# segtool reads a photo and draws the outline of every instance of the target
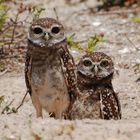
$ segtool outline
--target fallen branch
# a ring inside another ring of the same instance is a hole
[[[9,69],[5,69],[4,71],[0,73],[0,76],[4,75],[8,70]]]
[[[28,91],[27,91],[23,98],[21,102],[15,110],[15,108],[11,108],[13,109],[9,112],[7,114],[17,113],[19,109],[23,104],[28,93]],[[4,112],[7,108],[8,107],[12,104],[14,100],[12,100],[3,110],[1,114],[4,114]]]
[[[23,104],[28,93],[28,91],[27,91],[22,100],[18,107],[15,109],[15,112],[18,112],[18,110]]]
[[[127,35],[128,34],[124,34],[126,38],[132,45],[136,50],[139,50],[136,46]]]

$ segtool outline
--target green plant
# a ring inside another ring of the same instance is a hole
[[[140,63],[136,63],[133,67],[135,73],[140,73]]]
[[[80,47],[79,43],[75,41],[74,40],[74,34],[69,36],[68,35],[67,40],[68,44],[73,48],[75,48],[79,50],[80,51],[82,51],[90,53],[95,51],[96,49],[97,44],[100,42],[104,42],[105,41],[103,37],[103,35],[99,34],[100,35],[96,34],[88,39],[87,42],[87,47],[85,48]]]
[[[43,7],[39,5],[40,6],[34,6],[33,9],[32,14],[33,12],[33,21],[38,19],[42,13],[44,10],[45,12],[45,8],[43,8]]]
[[[140,23],[140,16],[134,16],[132,19],[133,22]]]
[[[5,0],[0,0],[0,29],[1,31],[6,21],[7,17],[8,7],[4,4]]]
[[[95,35],[89,38],[88,40],[87,51],[90,52],[94,52],[96,49],[96,47],[99,42],[103,42],[104,41],[103,36],[103,35],[98,34],[100,35],[96,34]]]
[[[5,96],[3,95],[1,96],[0,97],[0,102],[1,114],[8,113],[6,114],[16,113],[16,111],[14,107],[11,107],[12,104],[14,100],[13,99],[10,103],[6,101],[5,100]]]
[[[5,69],[5,65],[2,63],[0,63],[0,72],[4,71]]]
[[[79,45],[79,43],[74,41],[74,35],[76,34],[73,34],[69,36],[68,35],[67,40],[68,44],[73,48],[75,48],[79,50],[83,50]]]
[[[4,100],[4,97],[1,104],[2,108],[1,114],[5,114],[6,112],[6,114],[17,113],[14,107],[11,107],[12,104],[14,100],[13,100],[9,103]],[[3,105],[2,106],[2,104],[3,104]]]

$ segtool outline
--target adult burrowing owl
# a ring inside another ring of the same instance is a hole
[[[62,118],[64,113],[68,111],[76,95],[77,90],[76,83],[77,82],[75,68],[75,64],[72,57],[69,52],[68,49],[68,45],[65,37],[63,25],[54,19],[50,18],[42,18],[35,21],[34,21],[30,27],[29,31],[28,40],[28,45],[26,54],[25,73],[25,77],[27,88],[31,96],[32,102],[35,107],[37,115],[37,117],[42,117],[42,109],[44,109],[51,114],[56,118]]]
[[[77,74],[78,86],[79,88],[81,93],[73,105],[72,109],[71,110],[71,119],[81,119],[85,118],[96,119],[102,118],[103,119],[120,119],[121,117],[121,112],[120,103],[118,97],[118,95],[114,92],[112,84],[112,80],[114,71],[114,65],[110,57],[105,54],[101,52],[95,52],[93,53],[87,54],[81,58],[81,59],[77,67],[78,71]]]

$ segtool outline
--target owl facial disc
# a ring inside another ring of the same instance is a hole
[[[89,78],[104,78],[110,75],[114,72],[114,65],[112,61],[108,56],[103,53],[95,52],[97,53],[92,53],[92,55],[91,56],[85,55],[80,61],[78,65],[78,72],[85,76]],[[98,60],[97,57],[94,56],[98,56]]]
[[[49,20],[47,19],[49,18],[43,18],[41,19],[40,19],[34,22],[31,27],[30,27],[28,36],[28,40],[34,44],[34,45],[42,47],[50,47],[55,45],[59,43],[64,41],[66,38],[64,33],[64,29],[62,25],[60,23],[53,19]],[[43,20],[43,21],[40,25],[40,21]],[[48,23],[49,22],[51,23]]]

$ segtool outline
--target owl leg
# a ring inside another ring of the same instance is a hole
[[[63,119],[63,113],[66,109],[67,108],[67,104],[66,101],[62,100],[59,99],[61,98],[56,98],[54,103],[54,107],[53,110],[54,110],[53,114],[56,120],[57,119]]]
[[[36,111],[37,119],[39,117],[43,118],[42,111],[42,107],[38,106],[37,108],[36,106]]]
[[[32,95],[31,98],[32,98],[32,102],[36,110],[37,119],[38,118],[40,117],[43,118],[42,112],[42,108],[40,104],[39,99],[34,95]],[[33,136],[35,137],[35,140],[41,140],[41,138],[37,135]]]
[[[41,138],[40,137],[36,135],[35,138],[35,140],[41,140]]]
[[[64,114],[60,111],[56,111],[55,116],[56,119],[62,119],[62,114]]]
[[[42,107],[37,96],[33,95],[30,97],[32,98],[32,102],[36,110],[37,119],[39,117],[41,117],[43,118],[42,111]]]
[[[63,105],[62,104],[57,106],[54,114],[55,114],[55,118],[58,119],[63,119],[63,113],[64,109],[63,111]]]

